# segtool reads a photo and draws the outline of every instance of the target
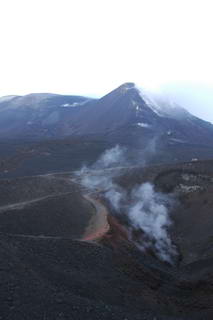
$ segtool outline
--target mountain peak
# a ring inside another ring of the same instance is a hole
[[[135,83],[133,82],[127,82],[123,83],[120,87],[121,89],[121,87],[134,88],[135,87]]]
[[[125,92],[131,89],[135,89],[136,88],[135,83],[131,82],[127,82],[123,84],[117,88],[119,90],[123,92]]]

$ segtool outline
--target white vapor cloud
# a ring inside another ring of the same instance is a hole
[[[115,167],[127,165],[126,154],[127,151],[126,148],[117,145],[111,149],[107,149],[100,157],[94,165],[96,169],[100,167],[102,169],[111,167]]]
[[[149,183],[145,183],[135,188],[131,193],[131,199],[133,203],[128,209],[128,215],[130,219],[132,226],[137,229],[142,230],[144,233],[139,242],[138,245],[144,251],[152,247],[157,256],[163,260],[172,263],[172,258],[177,255],[176,249],[173,245],[169,236],[167,228],[171,225],[171,221],[169,216],[169,212],[167,206],[172,200],[169,196],[161,193],[155,192],[153,185]]]
[[[123,216],[127,216],[130,224],[128,228],[129,232],[129,237],[142,251],[151,250],[158,258],[171,264],[172,264],[177,255],[176,249],[171,240],[169,234],[168,229],[171,225],[171,221],[169,215],[169,209],[173,203],[172,197],[155,191],[153,185],[149,183],[145,183],[135,187],[129,193],[120,186],[114,182],[114,178],[119,174],[119,171],[113,170],[109,170],[110,164],[114,166],[124,162],[125,156],[125,151],[121,147],[117,146],[113,148],[106,150],[100,157],[92,167],[85,167],[77,172],[78,179],[80,176],[81,184],[83,185],[89,190],[97,190],[103,192],[105,197],[109,202],[112,208],[117,215]],[[137,232],[140,231],[140,235],[135,238],[135,232]]]

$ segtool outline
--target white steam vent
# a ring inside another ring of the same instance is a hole
[[[128,215],[133,229],[138,229],[142,231],[144,235],[142,235],[140,240],[139,245],[142,250],[149,248],[153,249],[156,255],[162,260],[172,263],[173,257],[176,256],[176,252],[175,248],[172,244],[171,240],[168,233],[168,228],[171,224],[171,221],[169,217],[168,206],[172,200],[168,196],[161,193],[155,192],[153,185],[149,183],[144,183],[131,191],[131,204],[128,209]]]
[[[115,175],[117,174],[116,170],[108,170],[112,164],[112,166],[124,164],[126,157],[125,157],[127,150],[118,146],[115,147],[104,152],[95,164],[90,168],[86,167],[77,173],[81,178],[81,183],[87,188],[92,190],[96,189],[102,191],[117,214],[125,214],[128,218],[130,224],[129,231],[129,237],[143,252],[150,248],[159,259],[168,262],[172,264],[174,259],[177,254],[169,235],[168,229],[171,224],[171,221],[169,215],[169,209],[173,201],[172,196],[166,195],[155,191],[153,185],[149,183],[146,183],[139,185],[128,192],[114,182]],[[140,231],[136,241],[133,235],[135,231]]]

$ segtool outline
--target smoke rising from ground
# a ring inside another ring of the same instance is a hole
[[[172,263],[172,257],[176,256],[176,251],[172,243],[167,230],[171,223],[169,216],[168,207],[172,200],[166,195],[155,191],[153,185],[149,183],[144,183],[131,191],[131,204],[128,208],[128,216],[131,222],[133,229],[142,230],[144,234],[142,235],[140,240],[139,247],[143,250],[150,249],[154,250],[155,254],[161,259],[168,262]]]
[[[116,145],[116,146],[112,148],[105,151],[95,163],[92,167],[94,167],[94,169],[99,169],[97,168],[103,169],[108,168],[121,166],[125,166],[128,164],[126,156],[127,149],[118,145]]]
[[[98,160],[93,164],[91,168],[85,167],[78,173],[81,179],[81,183],[88,189],[93,191],[95,190],[104,192],[104,196],[109,202],[114,212],[119,215],[125,215],[129,222],[129,238],[143,251],[150,250],[159,258],[164,261],[171,263],[176,255],[176,251],[169,236],[168,229],[171,224],[171,221],[169,215],[169,207],[171,207],[172,202],[172,198],[167,195],[155,191],[153,185],[149,183],[145,183],[137,186],[128,192],[116,183],[115,182],[115,177],[119,174],[119,170],[114,169],[110,170],[111,165],[119,167],[121,163],[127,163],[125,160],[126,149],[117,146],[104,152]],[[136,232],[138,234],[137,239],[135,236]]]

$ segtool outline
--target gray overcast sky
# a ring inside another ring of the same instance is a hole
[[[12,94],[25,94],[33,92],[46,92],[100,96],[108,92],[125,81],[134,81],[141,87],[153,90],[164,90],[175,96],[191,111],[203,118],[213,122],[212,94],[213,90],[213,44],[212,39],[213,21],[212,17],[213,7],[213,1],[202,0],[37,0],[1,0],[0,5],[0,37],[1,41],[0,60],[0,96]]]

